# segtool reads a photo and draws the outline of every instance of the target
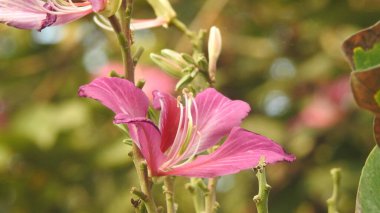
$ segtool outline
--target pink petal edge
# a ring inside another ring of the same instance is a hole
[[[233,174],[243,170],[256,167],[262,155],[265,157],[265,162],[269,164],[280,161],[295,161],[295,156],[285,153],[281,146],[269,139],[256,133],[251,132],[236,126],[231,132],[229,136],[222,146],[213,153],[208,155],[200,156],[192,162],[185,165],[166,172],[161,172],[161,175],[172,175],[192,177],[198,177],[207,178],[231,174]]]
[[[112,110],[116,114],[123,114],[129,119],[140,117],[146,117],[149,105],[149,101],[147,97],[141,89],[137,88],[134,84],[127,80],[119,78],[100,77],[94,80],[90,83],[82,86],[79,88],[78,95],[82,97],[86,97],[94,99],[99,101],[105,106]]]

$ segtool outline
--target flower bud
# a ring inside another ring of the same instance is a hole
[[[213,26],[210,30],[208,44],[208,50],[209,62],[208,66],[209,76],[212,82],[216,81],[215,80],[216,70],[216,66],[218,58],[221,52],[222,44],[222,40],[220,31],[217,27]]]
[[[152,7],[154,10],[157,17],[161,17],[165,19],[168,23],[169,22],[175,17],[176,17],[176,13],[173,9],[169,1],[167,0],[148,0],[148,2]]]
[[[163,56],[167,58],[171,59],[175,61],[183,68],[187,67],[189,65],[187,61],[184,60],[181,54],[175,51],[168,49],[165,49],[161,50],[162,57]]]
[[[166,58],[162,56],[157,54],[152,53],[151,52],[150,57],[153,61],[156,64],[168,74],[177,78],[181,78],[183,74],[182,72],[182,68],[175,60]]]

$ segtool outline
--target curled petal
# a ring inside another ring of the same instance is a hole
[[[141,89],[137,88],[134,84],[127,80],[119,78],[114,78],[102,77],[96,79],[90,83],[86,85],[81,86],[78,93],[82,97],[86,97],[94,99],[100,101],[104,105],[110,109],[116,114],[124,114],[124,118],[129,119],[140,117],[146,117],[147,112],[149,104],[149,101],[147,97]]]
[[[146,119],[133,119],[129,120],[125,120],[125,122],[128,126],[130,133],[131,137],[136,144],[139,148],[142,154],[148,165],[153,176],[157,176],[159,172],[158,169],[162,163],[165,159],[164,155],[160,148],[160,143],[161,137],[160,133],[158,129],[150,120]]]
[[[172,145],[176,135],[179,123],[180,115],[180,110],[178,106],[177,100],[172,96],[168,94],[159,92],[154,90],[153,94],[154,98],[153,99],[153,105],[155,109],[161,109],[159,125],[161,132],[162,136],[161,149],[164,152]]]
[[[208,155],[198,157],[193,161],[180,167],[176,168],[165,173],[165,175],[173,175],[193,177],[202,177],[206,178],[219,176],[236,173],[243,170],[256,167],[259,161],[261,156],[265,156],[265,162],[269,164],[279,161],[291,161],[295,160],[295,157],[289,154],[285,153],[281,146],[266,137],[250,132],[239,127],[235,127],[231,132],[229,136],[222,146],[214,152]]]

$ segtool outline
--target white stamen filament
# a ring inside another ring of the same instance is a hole
[[[95,15],[97,16],[93,16],[93,19],[95,23],[96,24],[100,27],[104,29],[109,31],[113,31],[113,29],[107,20],[107,22],[106,22],[103,16],[99,15]]]
[[[200,147],[201,141],[201,136],[199,131],[197,131],[197,126],[193,124],[198,121],[198,110],[197,105],[193,96],[191,92],[184,91],[185,107],[180,103],[179,104],[181,112],[177,133],[172,146],[167,154],[169,160],[164,163],[161,167],[162,169],[167,170],[181,166],[188,163],[192,161],[196,155]],[[195,115],[192,115],[192,107],[194,107]],[[196,116],[194,121],[193,116]]]

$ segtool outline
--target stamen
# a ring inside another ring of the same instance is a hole
[[[197,153],[199,149],[201,144],[201,140],[200,133],[197,129],[197,126],[193,124],[198,121],[198,108],[192,93],[188,90],[183,89],[183,96],[185,100],[184,106],[180,102],[180,98],[181,97],[177,98],[179,106],[181,107],[181,113],[180,120],[175,139],[171,148],[168,152],[168,158],[169,160],[162,165],[161,168],[167,170],[183,165],[193,160]],[[194,107],[194,116],[192,113],[192,107]],[[181,164],[177,164],[181,162]]]
[[[175,165],[170,168],[176,168],[186,164],[190,162],[195,159],[195,157],[199,149],[201,142],[200,144],[201,140],[201,135],[199,131],[197,131],[198,139],[196,145],[196,147],[194,151],[187,160],[180,164]],[[182,154],[184,155],[187,153]]]

